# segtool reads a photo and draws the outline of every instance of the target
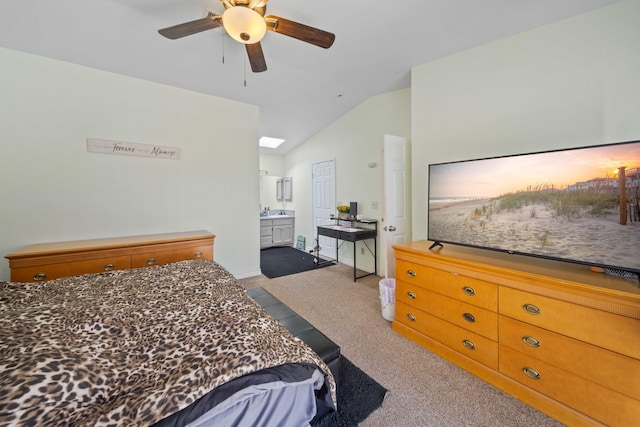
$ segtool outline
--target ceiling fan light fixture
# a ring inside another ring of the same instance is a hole
[[[223,25],[228,34],[239,43],[250,44],[258,43],[262,39],[266,32],[266,23],[263,17],[257,12],[245,6],[235,6],[225,10],[222,16]]]

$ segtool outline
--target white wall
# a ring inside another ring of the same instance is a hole
[[[628,0],[614,5],[502,40],[414,68],[412,74],[412,160],[413,240],[425,239],[427,219],[427,165],[432,163],[640,139],[640,0]]]
[[[284,164],[284,160],[283,156],[277,155],[272,155],[261,153],[259,159],[260,169],[267,171],[269,176],[283,176],[285,172]]]
[[[258,170],[258,107],[0,48],[0,148],[0,218],[0,254],[4,255],[34,243],[205,229],[215,234],[215,258],[238,277],[259,273],[259,220],[256,213],[259,199]],[[86,149],[86,137],[181,147],[181,160],[170,160],[89,153]],[[8,261],[2,258],[0,265],[0,280],[9,280]],[[244,160],[229,162],[230,158]]]
[[[379,158],[383,145],[383,134],[393,134],[410,138],[410,89],[404,89],[372,97],[340,118],[285,156],[286,175],[293,177],[293,198],[290,208],[296,211],[295,235],[302,234],[307,237],[307,246],[311,246],[313,237],[312,188],[312,164],[328,160],[335,159],[336,169],[336,201],[345,203],[358,202],[358,212],[369,218],[379,219],[381,215],[379,209],[372,208],[372,202],[379,202],[379,181],[380,173]],[[358,265],[373,272],[373,262],[370,256],[358,257]],[[353,259],[351,244],[345,244],[339,258],[349,261]],[[372,162],[379,163],[374,169],[367,166]],[[358,242],[358,255],[362,243]]]

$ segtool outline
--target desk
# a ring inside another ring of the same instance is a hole
[[[371,275],[377,275],[377,221],[369,221],[363,222],[355,220],[351,221],[336,219],[339,224],[333,225],[317,226],[317,234],[337,239],[336,240],[336,256],[335,261],[337,264],[339,249],[338,240],[353,242],[353,253],[354,283],[357,279]],[[374,272],[358,276],[356,272],[356,241],[362,241],[374,258]],[[372,239],[374,246],[373,253],[365,240]],[[348,222],[359,225],[357,227],[351,227],[340,224],[343,222]],[[366,227],[360,227],[361,225]]]

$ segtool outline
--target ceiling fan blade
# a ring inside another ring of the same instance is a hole
[[[264,18],[267,22],[267,29],[318,46],[326,49],[332,46],[335,39],[335,34],[325,31],[283,18],[273,15],[269,15]]]
[[[249,2],[248,7],[252,9],[256,8],[257,7],[261,7],[265,6],[268,1],[269,0],[249,0]]]
[[[260,42],[252,44],[245,44],[247,53],[249,58],[249,61],[251,65],[252,71],[256,73],[266,71],[267,67],[262,48]]]
[[[159,33],[163,36],[170,39],[176,39],[222,26],[221,21],[221,17],[210,12],[209,12],[207,17],[173,26],[158,30]]]

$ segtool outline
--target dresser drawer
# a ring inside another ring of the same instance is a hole
[[[107,271],[126,269],[131,268],[130,256],[119,256],[113,257],[92,259],[62,263],[58,263],[12,269],[11,274],[11,280],[15,282],[34,282],[54,279],[91,273],[99,273]]]
[[[530,357],[543,361],[581,377],[640,400],[640,381],[636,373],[640,372],[640,361],[623,355],[551,332],[504,316],[499,316],[499,343],[525,354]]]
[[[421,333],[430,337],[468,357],[493,369],[497,369],[498,363],[498,345],[496,342],[445,321],[406,304],[396,301],[396,313],[395,320]]]
[[[397,278],[416,285],[428,290],[442,294],[491,311],[497,311],[497,285],[487,282],[449,272],[444,271],[401,260],[396,260],[396,270]]]
[[[156,251],[145,253],[139,253],[131,255],[131,264],[132,268],[136,268],[149,266],[166,264],[186,260],[206,259],[211,261],[213,258],[213,247],[208,245],[206,246],[198,246],[183,248],[177,248],[169,250]]]
[[[507,376],[563,403],[601,422],[611,426],[627,426],[636,425],[638,414],[640,414],[640,402],[622,394],[572,374],[564,370],[538,360],[505,346],[499,345],[499,371]]]
[[[630,337],[637,337],[640,330],[640,320],[618,315],[579,305],[505,287],[499,287],[499,311],[501,315],[505,315],[533,325],[629,356],[636,359],[640,359],[640,339],[630,339]]]
[[[396,280],[396,300],[417,308],[432,315],[439,317],[447,321],[491,339],[497,341],[498,337],[497,320],[497,313],[483,309],[467,303],[439,294],[400,280]]]
[[[331,238],[339,238],[340,236],[340,231],[336,229],[326,228],[322,228],[321,230],[319,229],[317,234]]]

